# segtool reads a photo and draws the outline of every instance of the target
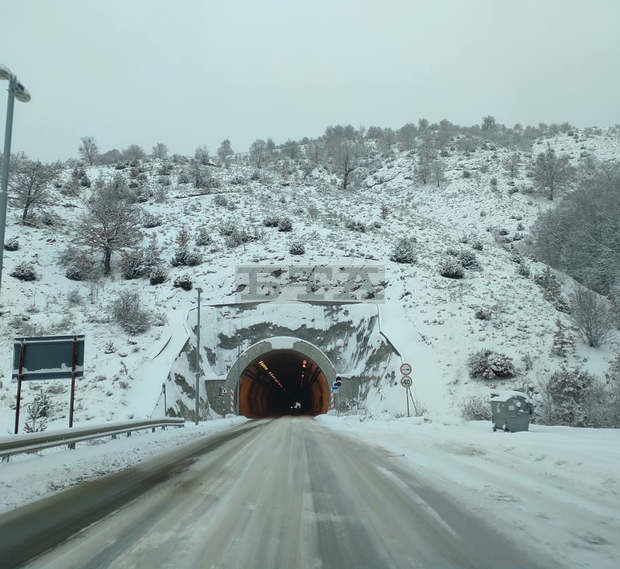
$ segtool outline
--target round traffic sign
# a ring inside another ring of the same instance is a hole
[[[413,381],[410,376],[404,374],[400,381],[400,384],[408,389],[410,388],[413,383]]]
[[[407,376],[411,374],[412,370],[412,366],[408,363],[404,362],[406,363],[402,363],[400,367],[400,371],[402,375]]]

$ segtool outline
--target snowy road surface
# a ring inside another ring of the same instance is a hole
[[[1,556],[6,566],[14,566],[31,557],[38,547],[53,547],[26,566],[36,568],[240,568],[281,569],[298,568],[495,568],[516,569],[557,566],[552,559],[531,558],[525,544],[511,543],[480,518],[453,503],[448,496],[417,479],[415,473],[389,453],[335,433],[308,417],[249,422],[144,462],[134,468],[74,488],[0,516]],[[63,541],[83,527],[87,529]]]

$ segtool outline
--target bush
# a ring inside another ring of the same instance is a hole
[[[305,246],[303,242],[299,241],[292,242],[289,248],[289,253],[293,255],[301,255],[305,253]]]
[[[80,281],[88,280],[95,277],[98,272],[98,265],[89,251],[83,250],[69,245],[59,256],[59,261],[61,265],[66,266],[65,275],[69,280]]]
[[[476,256],[474,252],[463,250],[465,251],[460,251],[458,257],[463,268],[473,270],[478,270],[481,268]]]
[[[464,419],[469,420],[491,420],[492,417],[490,401],[486,398],[478,396],[474,396],[463,401],[461,405],[461,414]]]
[[[176,277],[173,284],[174,288],[180,288],[186,291],[192,290],[193,286],[193,282],[189,274],[186,273]]]
[[[483,249],[483,245],[481,241],[476,239],[476,240],[473,241],[471,245],[472,249],[479,251],[482,251]]]
[[[197,266],[201,264],[203,260],[202,254],[196,251],[192,251],[187,253],[185,257],[185,265],[192,267]]]
[[[201,226],[198,231],[195,238],[195,242],[197,246],[205,246],[211,244],[212,240],[209,234],[207,226]]]
[[[26,421],[24,425],[24,429],[26,433],[42,432],[46,430],[47,426],[47,420],[49,416],[51,403],[47,393],[40,391],[36,394],[33,402],[27,405],[26,410]]]
[[[146,332],[149,328],[151,323],[149,313],[142,309],[139,294],[134,292],[124,291],[119,293],[117,299],[112,302],[111,311],[114,319],[121,327],[126,332],[131,335],[137,335]]]
[[[151,271],[149,276],[149,280],[151,285],[157,285],[163,283],[167,278],[167,272],[164,268],[160,266],[155,266]]]
[[[592,391],[595,385],[595,378],[588,373],[577,368],[570,370],[564,368],[554,372],[541,386],[542,399],[539,411],[545,423],[578,426],[586,426],[588,422],[588,399],[593,395]]]
[[[474,315],[476,319],[488,321],[489,320],[491,320],[493,312],[490,308],[478,307],[475,311]]]
[[[519,275],[528,278],[530,277],[531,273],[529,266],[525,263],[521,263],[518,267],[517,271]]]
[[[19,242],[17,238],[13,237],[6,241],[4,245],[4,249],[8,251],[15,251],[19,249]]]
[[[269,227],[278,227],[280,220],[278,217],[270,216],[265,218],[264,217],[263,224],[264,226]]]
[[[222,236],[227,237],[233,234],[234,232],[238,231],[237,224],[231,221],[221,223],[218,229]]]
[[[489,380],[500,378],[510,378],[516,376],[516,371],[511,358],[503,354],[494,352],[488,349],[484,349],[471,355],[468,359],[468,365],[469,373],[472,378],[479,378]]]
[[[289,232],[293,230],[292,221],[288,218],[287,217],[280,219],[280,220],[278,224],[278,230],[281,232]]]
[[[570,297],[570,306],[573,319],[583,336],[591,347],[598,347],[609,338],[613,325],[612,317],[605,300],[589,289],[579,286]]]
[[[459,261],[452,257],[444,258],[439,267],[439,274],[442,276],[447,278],[458,279],[462,278],[464,275],[464,271],[463,267]]]
[[[353,231],[362,233],[366,232],[366,228],[367,229],[365,224],[359,221],[355,220],[349,220],[345,223],[345,227],[350,230]]]
[[[37,279],[36,273],[32,264],[27,262],[20,262],[14,269],[10,274],[12,276],[20,280],[25,281],[33,281]]]
[[[395,245],[390,259],[394,262],[406,264],[411,264],[415,263],[417,259],[412,239],[402,238]]]
[[[152,214],[147,212],[143,213],[143,226],[146,228],[152,228],[156,227],[161,226],[163,222],[161,217]]]
[[[67,301],[69,305],[73,306],[77,306],[82,304],[83,302],[83,298],[80,293],[78,289],[73,289],[67,293]]]
[[[217,194],[214,199],[214,205],[223,207],[227,207],[228,205],[228,201],[225,195],[221,194]]]
[[[122,277],[127,280],[137,279],[147,275],[147,269],[145,261],[144,252],[140,249],[134,249],[121,252],[121,256],[120,265]]]
[[[466,170],[463,170],[462,176],[464,179],[468,179],[472,177],[472,173],[468,170],[464,169]]]

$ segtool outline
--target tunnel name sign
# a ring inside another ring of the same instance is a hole
[[[71,388],[69,422],[69,427],[73,427],[73,422],[75,391],[75,379],[84,375],[84,335],[68,335],[66,336],[32,337],[21,337],[14,340],[13,364],[12,379],[17,381],[17,395],[14,433],[18,434],[21,396],[21,385],[23,381],[42,381],[62,379],[71,379]]]
[[[384,293],[385,283],[385,267],[381,265],[282,265],[256,265],[240,265],[235,268],[236,297],[238,302],[259,302],[263,301],[284,302],[325,302],[381,303],[385,301]]]

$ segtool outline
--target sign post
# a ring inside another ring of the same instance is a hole
[[[410,375],[412,371],[412,366],[408,363],[405,362],[401,364],[400,369],[402,376],[401,381],[401,385],[405,388],[406,392],[407,416],[410,417],[409,392],[412,385],[412,379]]]
[[[69,418],[69,428],[73,427],[76,378],[84,376],[84,336],[72,335],[70,336],[31,337],[16,338],[14,342],[13,364],[12,379],[17,380],[17,395],[14,433],[18,434],[21,402],[21,393],[22,381],[40,381],[60,379],[71,379],[70,409]]]

